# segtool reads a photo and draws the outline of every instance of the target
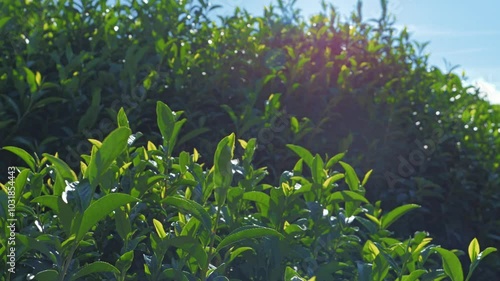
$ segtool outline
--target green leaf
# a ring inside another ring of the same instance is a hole
[[[375,257],[375,259],[373,263],[372,274],[371,272],[372,277],[371,280],[376,281],[381,281],[385,280],[390,268],[389,263],[386,259],[384,254],[380,254]]]
[[[178,236],[180,237],[175,237],[165,240],[168,246],[172,246],[184,250],[197,260],[198,264],[199,264],[200,268],[206,268],[208,265],[208,256],[198,240],[192,237],[184,236]]]
[[[125,127],[130,128],[128,119],[124,110],[123,107],[121,107],[117,115],[117,122],[119,127]]]
[[[96,179],[97,179],[106,172],[111,165],[123,152],[127,146],[128,139],[131,133],[131,129],[124,127],[119,127],[110,133],[103,141],[101,147],[97,151],[92,157],[89,165],[87,169],[88,176],[89,180],[94,187],[96,184]]]
[[[402,216],[411,210],[421,207],[419,205],[413,204],[408,204],[406,205],[400,206],[398,207],[386,214],[381,217],[381,227],[384,229],[388,228],[389,226]]]
[[[78,131],[82,131],[86,129],[92,128],[95,124],[99,115],[101,107],[101,90],[100,88],[96,88],[92,90],[92,97],[91,104],[84,114],[80,118],[78,125]]]
[[[196,218],[202,223],[206,230],[210,231],[212,227],[212,224],[210,216],[206,210],[199,204],[195,201],[186,199],[182,197],[172,196],[173,197],[168,197],[159,202],[162,203],[173,206],[185,212],[192,214]]]
[[[161,239],[165,238],[167,235],[165,231],[161,222],[155,219],[153,219],[153,223],[155,228],[158,235]]]
[[[244,252],[249,251],[253,251],[255,254],[255,250],[253,248],[249,247],[240,247],[230,251],[226,254],[226,264],[228,264],[231,262]]]
[[[305,281],[305,279],[300,276],[295,270],[288,266],[287,266],[285,270],[284,279],[286,281]]]
[[[406,275],[402,276],[402,281],[417,281],[422,275],[426,273],[426,270],[420,269],[418,269],[412,272],[408,275]]]
[[[52,163],[57,174],[61,178],[57,178],[54,187],[54,195],[58,196],[62,194],[66,185],[64,181],[74,182],[78,179],[75,173],[65,162],[60,159],[49,154],[44,153],[43,156],[45,157]]]
[[[183,125],[187,120],[188,119],[182,119],[181,121],[175,122],[173,131],[168,142],[168,155],[171,155],[176,144],[179,133]]]
[[[35,171],[36,163],[34,159],[29,153],[22,149],[17,147],[11,146],[6,146],[1,149],[3,149],[9,151],[15,154],[21,158],[28,166],[34,173]]]
[[[242,157],[243,161],[248,165],[250,165],[252,161],[256,147],[256,140],[254,137],[247,142],[242,141],[244,140],[239,140],[240,143],[245,151]]]
[[[338,191],[328,196],[328,201],[331,202],[351,202],[356,201],[365,203],[369,203],[369,202],[364,196],[352,191]]]
[[[245,200],[254,201],[260,209],[260,210],[265,217],[269,216],[268,215],[269,208],[271,199],[270,196],[263,192],[257,191],[250,191],[244,193],[242,198]]]
[[[233,157],[235,142],[235,137],[234,133],[226,137],[221,140],[218,145],[214,157],[214,182],[217,187],[229,187],[233,175],[232,170],[232,165],[231,161]]]
[[[312,163],[314,158],[312,154],[306,149],[303,147],[296,145],[290,144],[285,145],[294,152],[300,157],[301,157],[308,166],[308,167],[312,169]]]
[[[443,268],[448,277],[453,281],[463,281],[464,279],[462,268],[461,264],[457,256],[452,252],[448,250],[441,248],[435,248],[435,252],[436,251],[441,255],[443,264]]]
[[[120,271],[114,266],[108,263],[101,261],[97,261],[90,264],[88,264],[84,266],[75,273],[71,278],[72,281],[87,275],[94,273],[101,272],[105,272],[120,273]]]
[[[270,202],[270,197],[266,193],[258,191],[248,191],[243,194],[243,199],[253,201],[264,205],[269,206]]]
[[[133,261],[134,255],[134,251],[132,250],[130,250],[119,257],[115,264],[116,266],[122,273],[127,271],[131,266]]]
[[[43,195],[38,197],[37,197],[30,202],[34,203],[38,203],[42,205],[51,208],[57,215],[59,212],[58,200],[59,196],[53,195]]]
[[[189,281],[189,280],[184,273],[179,270],[176,270],[172,268],[166,268],[162,273],[160,277],[163,278],[168,278],[165,280],[174,280],[185,281]]]
[[[191,158],[188,152],[182,151],[179,156],[179,164],[180,172],[183,174],[187,173],[189,164],[190,157]]]
[[[58,280],[59,278],[59,274],[56,270],[48,269],[50,270],[45,270],[38,272],[35,276],[35,280],[40,281],[51,281]]]
[[[466,279],[467,281],[471,279],[472,274],[479,264],[481,260],[485,258],[488,255],[498,250],[496,248],[488,247],[477,255],[475,259],[472,262],[469,267],[469,271],[467,276]]]
[[[362,181],[361,185],[364,186],[365,186],[373,171],[373,169],[372,169],[368,171],[365,175]]]
[[[345,177],[345,175],[340,173],[333,175],[324,181],[322,185],[324,187],[322,188],[327,188],[333,183],[334,183],[339,180]]]
[[[231,135],[225,137],[218,143],[216,151],[214,157],[213,177],[214,189],[215,200],[217,205],[224,204],[227,196],[227,191],[231,184],[233,178],[232,165],[231,161],[233,157],[235,145],[235,136],[233,132]]]
[[[258,238],[268,236],[276,236],[282,238],[284,237],[280,233],[273,229],[259,226],[251,226],[247,227],[242,227],[234,231],[227,236],[220,242],[215,251],[217,253],[222,249],[226,247],[247,239]]]
[[[26,80],[30,88],[30,92],[33,93],[37,90],[37,86],[35,74],[29,69],[30,68],[25,67],[24,68],[26,75]]]
[[[6,17],[2,17],[0,20],[0,29],[13,17],[4,16]]]
[[[116,229],[118,233],[123,240],[126,240],[128,235],[131,231],[131,224],[126,212],[121,208],[117,208],[115,211],[115,219]]]
[[[340,161],[339,163],[341,164],[345,171],[345,181],[349,187],[351,191],[358,191],[360,182],[353,168],[348,164],[344,162]]]
[[[314,182],[317,183],[322,183],[322,181],[326,174],[325,173],[323,169],[324,164],[322,159],[321,158],[317,153],[313,159],[312,166],[311,171],[312,169],[312,177]]]
[[[344,153],[340,153],[336,155],[329,159],[325,167],[325,169],[330,169],[333,165],[337,163],[341,160],[342,160],[346,153],[345,151]]]
[[[80,225],[76,234],[76,240],[79,241],[84,237],[86,233],[102,219],[104,218],[114,210],[123,205],[134,202],[138,202],[138,199],[129,195],[120,193],[113,193],[104,196],[91,204],[85,211]]]
[[[477,238],[474,238],[470,243],[468,247],[468,252],[471,262],[472,262],[477,259],[477,257],[480,252],[480,247]]]
[[[174,130],[175,122],[175,113],[164,103],[158,100],[156,109],[157,117],[157,123],[160,130],[160,132],[163,138],[164,145],[167,145],[170,140],[171,137]]]

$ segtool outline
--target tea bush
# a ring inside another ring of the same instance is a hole
[[[38,154],[56,154],[74,170],[80,169],[80,155],[92,150],[92,144],[83,139],[103,139],[115,126],[115,117],[120,108],[124,107],[133,130],[147,134],[152,142],[159,143],[161,139],[155,128],[155,108],[157,99],[165,102],[188,117],[172,154],[197,147],[201,155],[208,155],[217,149],[218,140],[234,132],[241,139],[258,138],[253,164],[267,166],[266,184],[280,185],[281,174],[297,156],[285,144],[292,144],[310,148],[313,154],[327,155],[348,150],[344,160],[352,164],[358,173],[373,169],[371,180],[366,183],[366,197],[373,202],[381,200],[381,208],[392,209],[404,204],[417,203],[422,207],[408,214],[408,220],[395,222],[393,228],[406,237],[418,230],[430,231],[444,247],[465,249],[474,236],[488,246],[500,247],[499,219],[500,117],[499,108],[483,100],[478,90],[465,85],[461,76],[428,65],[425,44],[412,41],[407,30],[396,30],[385,1],[381,1],[382,11],[380,18],[368,20],[362,17],[361,0],[349,19],[342,19],[333,6],[323,5],[323,11],[307,19],[282,1],[266,9],[262,18],[237,8],[232,15],[215,17],[216,8],[204,0],[172,1],[117,1],[112,5],[105,0],[63,1],[25,1],[7,0],[0,3],[0,34],[4,40],[0,42],[0,147],[16,146]],[[7,170],[7,165],[22,165],[19,159],[5,149],[0,151],[0,169]],[[499,258],[488,260],[492,276],[498,276]],[[148,145],[142,138],[137,138],[137,145]],[[205,164],[212,165],[212,159],[204,157]]]
[[[283,173],[277,186],[262,183],[267,169],[254,167],[252,163],[257,139],[245,141],[230,133],[218,143],[211,169],[200,163],[198,151],[173,153],[182,125],[181,112],[174,112],[164,103],[158,101],[156,109],[158,127],[163,140],[158,145],[148,140],[146,146],[135,146],[137,139],[143,137],[141,133],[133,133],[123,107],[117,114],[118,126],[102,141],[88,139],[92,146],[90,155],[81,155],[80,169],[74,171],[57,155],[43,154],[42,158],[16,147],[3,147],[23,159],[25,163],[10,174],[0,193],[2,212],[0,217],[1,235],[2,271],[8,273],[5,280],[289,280],[441,280],[469,280],[478,263],[497,249],[487,248],[482,251],[477,240],[473,239],[467,250],[470,266],[464,279],[464,268],[457,256],[464,253],[445,249],[432,243],[432,238],[422,231],[403,239],[389,229],[400,217],[420,206],[413,204],[403,205],[389,211],[382,211],[380,202],[370,203],[365,196],[365,185],[373,171],[368,171],[360,181],[352,166],[342,161],[345,154],[324,158],[296,145],[287,145],[299,158],[295,165]],[[12,218],[17,218],[15,244],[6,245],[10,235],[6,226]],[[15,274],[6,268],[9,264],[5,252],[15,246]],[[15,205],[15,214],[4,212],[8,204]],[[311,176],[304,176],[306,169]]]

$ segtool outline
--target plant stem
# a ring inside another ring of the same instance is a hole
[[[201,280],[204,281],[206,280],[206,275],[208,271],[208,268],[212,259],[214,256],[213,250],[214,246],[215,239],[217,228],[218,230],[218,224],[220,217],[221,209],[221,205],[223,204],[219,204],[217,207],[216,219],[215,222],[214,227],[211,233],[210,240],[210,244],[207,262],[207,267],[203,269],[201,273],[202,273]]]

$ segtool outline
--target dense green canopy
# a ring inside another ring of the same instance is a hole
[[[486,246],[500,246],[500,107],[489,103],[481,97],[479,90],[464,83],[464,77],[429,65],[424,50],[425,44],[413,41],[406,30],[397,30],[387,8],[387,1],[381,0],[382,13],[379,19],[364,19],[361,14],[361,2],[348,20],[341,20],[333,6],[324,4],[324,9],[310,18],[304,19],[298,11],[288,9],[282,1],[266,9],[263,16],[255,16],[237,8],[231,16],[216,16],[217,8],[204,0],[118,1],[112,6],[104,0],[60,1],[27,1],[5,0],[0,6],[0,147],[17,146],[40,158],[43,153],[56,154],[73,169],[81,169],[82,154],[90,154],[93,144],[86,139],[102,140],[117,127],[117,112],[123,107],[133,133],[141,132],[148,139],[137,136],[137,145],[147,145],[147,139],[158,144],[165,140],[165,135],[158,133],[156,109],[158,100],[187,117],[174,146],[166,148],[171,154],[196,149],[209,167],[220,140],[234,131],[238,140],[256,138],[255,166],[267,166],[268,175],[263,179],[266,184],[281,185],[288,172],[293,170],[298,156],[285,145],[292,144],[306,148],[324,160],[345,152],[344,159],[353,165],[357,174],[362,175],[373,169],[366,187],[366,197],[372,201],[381,200],[381,208],[389,210],[404,204],[416,203],[421,206],[391,228],[401,237],[406,238],[421,230],[430,231],[436,243],[451,248],[465,249],[475,236]],[[26,165],[16,156],[5,149],[0,152],[2,171],[13,165]],[[488,260],[490,268],[500,268],[499,257]],[[35,179],[41,184],[47,181],[47,176],[41,176]],[[313,173],[306,169],[303,176],[316,177]],[[495,270],[482,272],[487,276]]]

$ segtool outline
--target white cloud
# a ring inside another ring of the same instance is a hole
[[[473,81],[473,85],[479,88],[481,92],[485,94],[486,99],[490,101],[493,104],[500,104],[500,89],[497,88],[497,85],[494,84],[484,80],[483,78],[480,78]]]

